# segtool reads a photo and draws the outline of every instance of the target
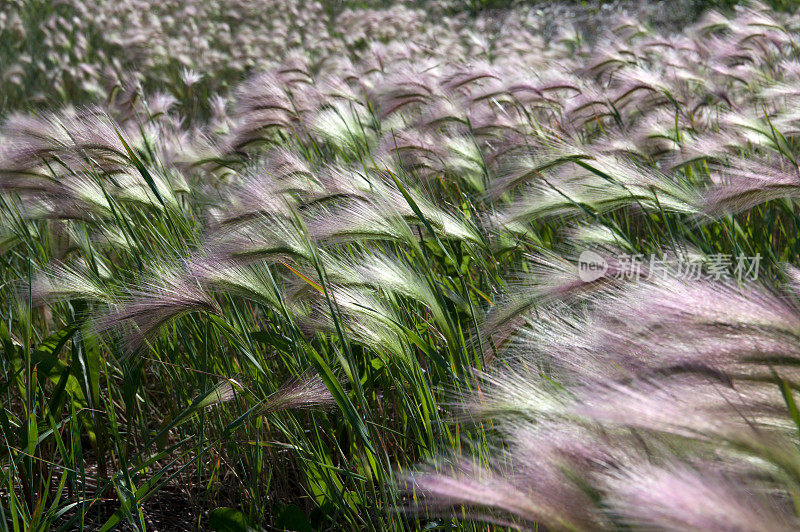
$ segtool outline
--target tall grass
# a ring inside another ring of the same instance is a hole
[[[3,529],[152,528],[333,530],[484,529],[483,519],[500,528],[783,529],[797,527],[799,416],[794,397],[798,348],[797,255],[797,17],[760,7],[740,8],[732,18],[713,13],[680,34],[661,35],[632,19],[622,19],[592,46],[567,27],[548,41],[534,11],[520,8],[501,19],[443,18],[409,7],[332,12],[290,4],[248,19],[254,6],[211,5],[187,20],[208,22],[209,28],[157,31],[141,57],[122,67],[105,104],[9,114],[0,130],[2,413],[0,524]],[[184,32],[203,35],[227,24],[210,48],[223,52],[181,62]],[[301,40],[282,58],[261,57],[273,45],[249,34],[260,26],[274,28],[263,37]],[[4,101],[6,109],[28,106],[36,63]],[[604,274],[588,280],[579,271],[579,256],[590,250],[608,266]],[[298,27],[317,16],[332,31],[315,44]],[[27,16],[78,8],[69,4],[27,6]],[[106,63],[102,42],[75,53]],[[259,70],[229,92],[226,87],[251,66]],[[139,8],[132,2],[120,7],[122,26]],[[93,35],[79,18],[70,38]],[[240,53],[266,62],[229,64]],[[90,94],[63,95],[71,103],[90,101]],[[96,39],[122,39],[112,31]]]

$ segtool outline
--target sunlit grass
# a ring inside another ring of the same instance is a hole
[[[785,529],[798,525],[798,413],[794,397],[800,329],[798,290],[798,81],[797,17],[763,8],[739,9],[733,18],[713,12],[678,34],[661,35],[641,21],[622,19],[591,45],[569,27],[545,41],[543,23],[530,7],[480,16],[452,13],[448,4],[345,9],[291,2],[254,14],[257,4],[166,4],[150,15],[168,26],[150,35],[136,2],[125,3],[114,26],[100,33],[102,20],[70,19],[76,4],[13,4],[31,20],[2,22],[3,46],[14,48],[3,32],[72,40],[70,61],[57,55],[29,63],[14,49],[0,54],[26,65],[0,99],[6,117],[0,131],[1,369],[0,526],[5,530],[158,528],[327,530],[387,530],[506,527],[569,529]],[[137,37],[142,55],[116,66],[110,43]],[[593,279],[582,278],[578,260],[589,249],[607,268]],[[182,39],[220,30],[198,57]],[[166,17],[183,18],[208,27],[170,26]],[[78,77],[65,82],[77,57],[87,60]],[[180,516],[159,509],[172,505],[186,509]],[[678,277],[660,278],[665,263]]]

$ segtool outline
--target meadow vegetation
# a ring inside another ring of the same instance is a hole
[[[502,10],[457,10],[447,1],[391,5],[249,0],[99,2],[22,0],[3,3],[0,13],[0,218],[0,530],[413,530],[538,528],[558,530],[792,530],[800,525],[800,223],[800,16],[759,4],[708,12],[678,32],[660,32],[644,20],[616,15],[591,41],[573,27],[554,25],[528,3]],[[588,251],[605,268],[589,279],[580,268]]]

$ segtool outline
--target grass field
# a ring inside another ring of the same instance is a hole
[[[598,9],[592,36],[550,17],[534,2],[496,10],[450,2],[367,3],[239,0],[98,2],[19,0],[0,3],[0,405],[0,530],[508,530],[793,530],[800,526],[800,210],[800,16],[759,4],[705,14],[676,31],[657,30],[659,12]]]

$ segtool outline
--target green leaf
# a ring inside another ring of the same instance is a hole
[[[313,529],[308,518],[298,506],[294,505],[287,505],[279,514],[275,523],[275,529],[294,532],[312,532]]]
[[[347,419],[369,451],[375,453],[367,428],[352,402],[329,366],[317,351],[310,346],[306,346],[306,351],[312,364],[315,368]]]
[[[57,356],[66,343],[74,334],[78,328],[78,324],[72,324],[52,334],[47,338],[37,347],[35,352],[44,358],[47,354],[51,357]]]
[[[142,161],[135,153],[128,144],[121,133],[115,128],[115,130],[119,139],[123,145],[130,158],[150,188],[161,205],[166,207],[165,203],[154,180]]]
[[[209,521],[209,526],[212,531],[217,532],[249,532],[255,529],[249,525],[247,518],[242,512],[233,508],[225,507],[219,507],[210,512]]]
[[[788,382],[773,372],[774,375],[780,386],[781,392],[793,421],[798,431],[798,435],[800,435],[800,411],[799,411],[793,396],[791,388]]]

